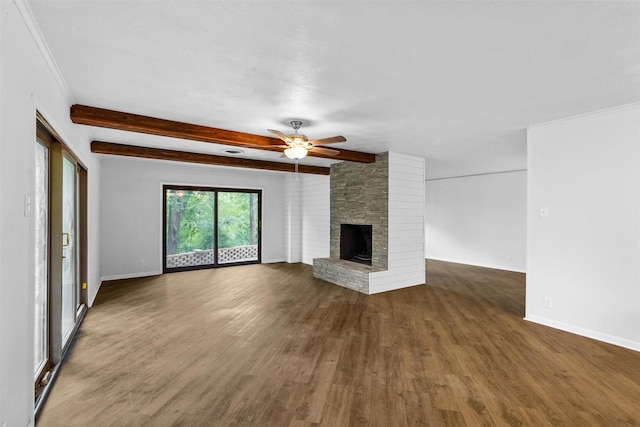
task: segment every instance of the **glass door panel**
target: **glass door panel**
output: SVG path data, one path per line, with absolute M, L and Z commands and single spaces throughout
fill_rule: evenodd
M 78 271 L 77 235 L 76 231 L 77 223 L 77 199 L 76 195 L 77 189 L 77 172 L 75 163 L 63 156 L 62 193 L 62 292 L 61 328 L 64 346 L 75 326 L 78 303 Z
M 259 219 L 259 213 L 258 192 L 244 192 L 218 191 L 217 196 L 217 216 L 218 264 L 258 261 Z
M 187 189 L 165 188 L 165 269 L 172 269 L 211 265 L 215 264 L 214 241 L 214 232 L 215 192 L 201 189 Z
M 260 263 L 260 204 L 261 192 L 257 190 L 226 190 L 210 187 L 167 186 L 164 189 L 164 272 L 204 268 L 242 263 Z
M 49 180 L 49 148 L 36 141 L 35 188 L 34 213 L 35 225 L 35 328 L 34 375 L 36 380 L 46 365 L 49 355 L 49 327 L 48 322 L 49 316 L 48 307 L 49 291 L 48 293 L 49 273 Z

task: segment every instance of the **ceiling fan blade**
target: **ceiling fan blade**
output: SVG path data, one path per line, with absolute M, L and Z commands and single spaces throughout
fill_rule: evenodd
M 292 142 L 290 138 L 286 135 L 278 130 L 268 129 L 267 130 L 275 135 L 282 140 L 287 143 L 291 143 Z
M 314 146 L 311 150 L 317 153 L 331 156 L 335 156 L 339 154 L 341 152 L 340 151 L 332 149 L 325 148 L 317 146 Z
M 312 145 L 321 145 L 333 143 L 344 142 L 346 141 L 346 138 L 342 136 L 335 136 L 333 137 L 325 138 L 314 140 L 308 142 Z

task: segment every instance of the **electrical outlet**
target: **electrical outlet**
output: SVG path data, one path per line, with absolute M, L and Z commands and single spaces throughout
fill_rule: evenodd
M 145 260 L 143 259 L 140 260 L 140 265 L 145 265 Z
M 549 217 L 549 208 L 547 207 L 543 207 L 539 208 L 539 216 L 540 218 L 544 218 Z
M 544 306 L 547 308 L 552 308 L 552 298 L 550 297 L 545 297 L 544 300 Z

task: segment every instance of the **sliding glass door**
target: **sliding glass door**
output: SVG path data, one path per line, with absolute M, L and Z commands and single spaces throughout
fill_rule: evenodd
M 165 268 L 169 269 L 178 268 L 184 269 L 193 267 L 213 265 L 215 261 L 214 252 L 214 228 L 215 192 L 205 189 L 171 188 L 165 188 Z
M 206 187 L 164 186 L 164 268 L 165 272 L 260 262 L 260 206 L 261 192 L 257 190 L 231 190 Z
M 46 121 L 38 115 L 36 129 L 33 202 L 32 206 L 33 230 L 33 249 L 34 329 L 34 386 L 36 397 L 36 408 L 41 408 L 43 391 L 52 380 L 52 376 L 57 370 L 53 368 L 63 361 L 86 310 L 86 287 L 83 283 L 86 279 L 86 229 L 87 171 L 73 154 L 67 148 Z
M 224 264 L 242 262 L 254 262 L 258 260 L 258 214 L 259 210 L 258 201 L 258 194 L 254 192 L 221 191 L 217 192 L 217 224 L 218 248 L 217 252 L 219 264 Z
M 49 358 L 49 147 L 37 140 L 36 144 L 35 169 L 35 198 L 34 202 L 35 236 L 35 323 L 34 380 L 38 380 L 47 366 Z
M 61 328 L 64 346 L 67 342 L 75 326 L 79 304 L 78 267 L 77 234 L 77 216 L 78 208 L 77 204 L 78 180 L 77 168 L 74 161 L 63 155 L 62 184 L 62 299 Z

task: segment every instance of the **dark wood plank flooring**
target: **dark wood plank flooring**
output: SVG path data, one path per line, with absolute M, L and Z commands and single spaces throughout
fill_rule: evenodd
M 37 423 L 38 427 L 55 426 L 536 426 L 605 426 L 640 425 L 640 353 L 523 321 L 525 280 L 522 274 L 442 262 L 427 261 L 427 284 L 368 297 L 313 278 L 311 266 L 282 264 L 255 265 L 196 271 L 105 283 L 84 322 L 76 344 L 57 381 Z

